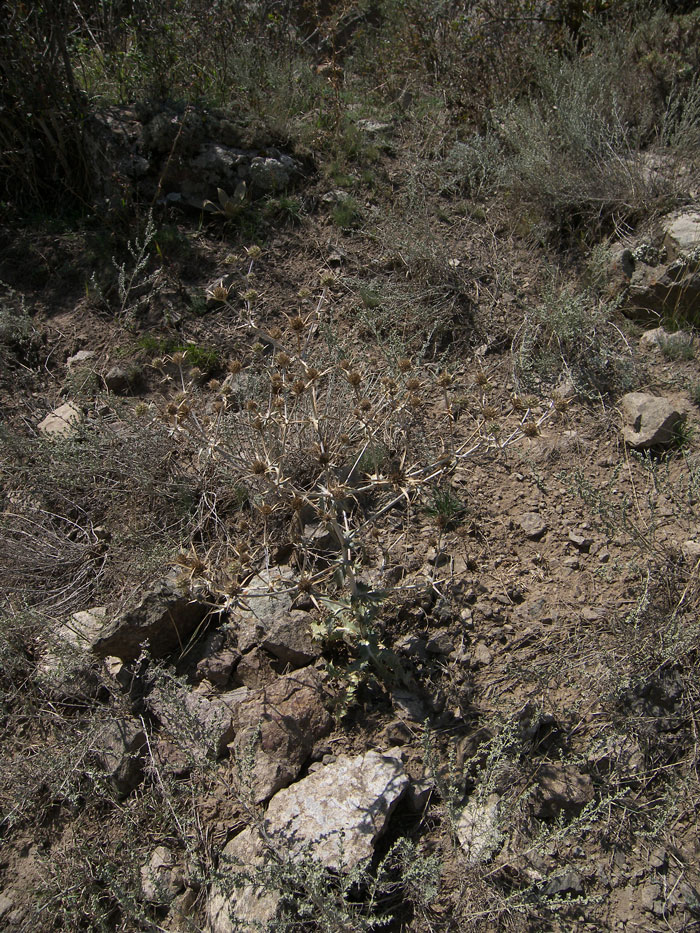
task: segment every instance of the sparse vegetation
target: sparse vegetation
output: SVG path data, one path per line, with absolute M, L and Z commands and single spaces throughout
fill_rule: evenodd
M 695 3 L 497 0 L 258 3 L 61 2 L 9 5 L 0 39 L 0 578 L 0 839 L 0 925 L 21 933 L 231 930 L 436 933 L 458 930 L 695 929 L 700 901 L 696 851 L 700 472 L 692 314 L 698 267 L 692 237 L 700 170 L 700 11 Z M 274 802 L 285 786 L 300 794 L 294 817 L 304 814 L 304 781 L 338 773 L 333 806 L 357 777 L 352 770 L 370 748 L 391 759 L 394 778 L 360 816 L 366 854 L 348 859 L 353 826 L 342 828 L 337 865 L 323 858 L 324 831 L 273 829 Z M 677 408 L 674 437 L 637 443 L 623 428 L 628 391 L 669 398 Z

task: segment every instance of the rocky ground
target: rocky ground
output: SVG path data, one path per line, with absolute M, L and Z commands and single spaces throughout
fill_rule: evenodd
M 697 820 L 699 516 L 697 321 L 700 236 L 699 193 L 601 241 L 593 259 L 559 253 L 516 224 L 497 202 L 447 195 L 411 162 L 420 144 L 404 122 L 357 121 L 372 166 L 360 174 L 319 171 L 303 154 L 243 147 L 219 116 L 120 110 L 103 117 L 116 162 L 148 205 L 119 263 L 96 233 L 4 231 L 0 347 L 3 421 L 1 559 L 4 579 L 1 921 L 6 930 L 203 930 L 224 933 L 240 928 L 355 930 L 607 930 L 684 931 L 700 927 Z M 186 141 L 176 165 L 171 158 L 175 139 Z

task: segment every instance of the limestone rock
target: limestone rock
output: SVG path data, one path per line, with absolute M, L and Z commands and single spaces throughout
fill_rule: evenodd
M 399 750 L 395 748 L 383 754 L 375 751 L 353 758 L 339 756 L 337 760 L 276 794 L 270 802 L 266 815 L 266 829 L 273 839 L 281 841 L 287 851 L 300 852 L 306 845 L 310 846 L 313 857 L 332 870 L 350 870 L 372 857 L 375 843 L 385 829 L 391 814 L 409 786 L 410 781 L 404 769 Z
M 100 657 L 115 656 L 125 661 L 136 659 L 140 655 L 142 645 L 147 642 L 152 657 L 162 657 L 185 646 L 189 638 L 210 612 L 210 608 L 202 601 L 188 597 L 185 593 L 167 582 L 162 582 L 144 596 L 136 607 L 108 624 L 93 643 L 93 651 Z
M 47 415 L 38 425 L 38 429 L 44 436 L 54 438 L 66 437 L 73 433 L 77 424 L 82 419 L 82 414 L 78 406 L 71 402 L 66 402 Z
M 621 398 L 621 406 L 625 422 L 623 436 L 626 443 L 636 449 L 645 449 L 668 446 L 673 443 L 676 430 L 685 417 L 685 413 L 675 404 L 666 398 L 653 396 L 646 393 L 629 393 Z
M 200 178 L 209 184 L 219 187 L 236 184 L 242 176 L 246 160 L 246 155 L 243 151 L 216 143 L 209 143 L 202 146 L 199 153 L 192 163 Z
M 91 654 L 91 649 L 95 639 L 104 626 L 106 614 L 105 607 L 96 607 L 92 609 L 74 613 L 69 620 L 58 626 L 39 648 L 40 657 L 37 669 L 37 677 L 43 686 L 57 692 L 63 696 L 75 696 L 93 695 L 99 682 L 93 667 L 94 659 Z
M 640 338 L 640 345 L 653 349 L 668 348 L 672 350 L 688 346 L 692 346 L 693 340 L 692 334 L 684 330 L 669 332 L 662 327 L 658 327 L 645 331 Z
M 321 650 L 319 645 L 310 634 L 310 617 L 305 613 L 295 611 L 275 623 L 262 642 L 262 647 L 282 662 L 295 668 L 309 665 L 320 656 Z
M 383 754 L 373 751 L 354 758 L 343 756 L 275 795 L 268 806 L 264 824 L 267 842 L 285 857 L 301 855 L 306 851 L 327 869 L 349 871 L 372 857 L 375 843 L 385 829 L 392 812 L 410 784 L 397 748 Z M 243 831 L 225 847 L 220 865 L 225 875 L 231 873 L 231 891 L 225 881 L 209 893 L 208 914 L 211 933 L 233 933 L 241 923 L 258 923 L 262 929 L 273 919 L 280 901 L 280 893 L 256 885 L 254 874 L 264 863 L 264 847 L 256 830 L 252 827 Z
M 664 243 L 670 260 L 692 256 L 695 251 L 700 250 L 700 211 L 692 210 L 681 214 L 667 222 L 664 228 Z
M 392 129 L 392 124 L 390 123 L 378 121 L 370 119 L 361 119 L 357 121 L 357 127 L 369 135 L 375 135 L 387 132 Z
M 502 835 L 499 829 L 499 813 L 500 799 L 497 794 L 492 794 L 484 799 L 477 793 L 471 797 L 459 815 L 456 828 L 457 836 L 461 845 L 467 856 L 467 864 L 472 865 L 487 861 L 494 853 L 502 841 Z
M 143 776 L 143 751 L 146 745 L 146 736 L 141 723 L 136 719 L 129 717 L 117 717 L 105 723 L 95 736 L 94 747 L 98 761 L 119 793 L 125 795 L 135 788 Z
M 698 318 L 698 299 L 700 295 L 700 243 L 686 252 L 677 247 L 669 250 L 670 254 L 675 256 L 672 261 L 651 265 L 644 262 L 638 262 L 631 280 L 624 308 L 625 312 L 634 317 L 652 318 L 656 320 L 668 317 L 677 321 L 686 319 L 692 322 Z M 685 246 L 689 246 L 690 241 L 684 236 L 682 240 Z
M 268 571 L 263 571 L 252 578 L 248 583 L 244 597 L 246 608 L 239 610 L 237 618 L 237 630 L 238 648 L 243 654 L 254 647 L 259 646 L 276 626 L 286 624 L 293 601 L 291 590 L 294 584 L 293 578 L 285 574 L 275 574 Z
M 96 355 L 95 351 L 87 350 L 79 350 L 67 359 L 66 364 L 68 369 L 69 369 L 75 366 L 84 364 L 94 359 Z
M 252 692 L 235 709 L 234 721 L 236 736 L 232 747 L 239 760 L 245 758 L 252 746 L 253 756 L 251 780 L 256 799 L 261 802 L 295 779 L 309 755 L 315 742 L 330 732 L 332 721 L 321 700 L 324 692 L 321 677 L 315 669 L 307 668 L 281 677 L 266 687 Z
M 162 685 L 155 688 L 146 700 L 148 708 L 157 718 L 165 730 L 169 733 L 179 750 L 196 763 L 202 763 L 208 759 L 219 757 L 225 753 L 227 746 L 234 738 L 233 718 L 237 707 L 247 695 L 247 690 L 220 694 L 204 689 L 189 690 L 177 684 Z
M 288 186 L 297 167 L 295 161 L 289 156 L 281 154 L 276 158 L 270 158 L 256 157 L 252 159 L 249 169 L 249 179 L 255 187 L 264 192 L 273 192 L 282 190 Z
M 253 828 L 247 828 L 224 847 L 220 861 L 220 869 L 228 876 L 226 882 L 214 885 L 209 893 L 207 904 L 207 915 L 210 933 L 234 933 L 247 925 L 252 929 L 265 930 L 277 911 L 282 896 L 277 892 L 263 889 L 251 881 L 245 882 L 244 876 L 260 868 L 264 862 L 261 843 L 258 835 Z M 241 877 L 235 878 L 240 871 Z
M 170 904 L 185 886 L 183 872 L 171 850 L 162 845 L 154 849 L 147 863 L 142 866 L 140 872 L 142 893 L 147 902 L 157 905 Z

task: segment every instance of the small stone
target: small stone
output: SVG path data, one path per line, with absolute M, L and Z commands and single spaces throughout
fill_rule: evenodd
M 295 668 L 307 666 L 320 657 L 321 651 L 319 643 L 312 638 L 310 631 L 311 617 L 305 613 L 293 612 L 275 623 L 262 642 L 262 647 L 285 664 Z
M 395 651 L 406 656 L 424 660 L 426 656 L 427 647 L 427 643 L 425 639 L 415 635 L 409 634 L 397 640 L 394 645 Z
M 0 892 L 0 920 L 4 917 L 12 910 L 14 902 L 5 892 Z
M 197 665 L 197 678 L 205 679 L 215 686 L 222 688 L 226 687 L 229 682 L 232 671 L 240 659 L 240 654 L 229 649 L 224 649 L 199 661 Z
M 522 530 L 527 538 L 534 541 L 541 539 L 548 529 L 547 524 L 541 516 L 535 512 L 526 512 L 517 520 Z
M 95 358 L 96 354 L 94 351 L 88 350 L 81 350 L 69 357 L 66 364 L 69 369 L 77 365 L 84 364 Z
M 569 870 L 554 878 L 545 886 L 544 893 L 549 896 L 561 894 L 578 895 L 582 895 L 584 891 L 582 880 L 580 876 L 576 871 Z
M 66 696 L 92 694 L 98 685 L 92 667 L 94 660 L 91 651 L 94 642 L 105 625 L 106 613 L 105 607 L 97 607 L 74 613 L 69 620 L 55 629 L 40 648 L 40 658 L 37 670 L 37 674 L 43 685 Z
M 128 794 L 141 781 L 144 766 L 143 751 L 146 745 L 146 736 L 141 723 L 134 718 L 123 717 L 111 720 L 105 723 L 100 731 L 95 737 L 95 750 L 98 760 L 112 782 L 116 790 L 122 795 Z
M 424 722 L 427 717 L 427 711 L 424 703 L 416 694 L 406 690 L 397 689 L 392 692 L 392 701 L 394 708 L 401 712 L 410 720 L 420 723 Z
M 479 665 L 486 666 L 491 663 L 493 655 L 491 651 L 483 641 L 479 641 L 474 648 L 473 657 L 474 662 Z
M 649 859 L 649 866 L 657 870 L 662 870 L 668 866 L 668 852 L 664 849 L 657 849 L 650 854 Z
M 233 683 L 253 689 L 261 688 L 277 680 L 278 673 L 273 669 L 271 656 L 266 652 L 258 648 L 255 648 L 243 655 L 236 667 L 233 677 Z
M 141 371 L 136 367 L 125 368 L 121 366 L 115 365 L 104 375 L 104 382 L 107 389 L 112 392 L 118 395 L 127 395 L 133 392 L 139 384 L 142 376 Z
M 593 785 L 590 777 L 582 773 L 573 766 L 546 763 L 540 766 L 538 777 L 539 786 L 533 795 L 536 816 L 543 819 L 556 818 L 561 811 L 577 814 L 593 799 L 594 793 Z
M 207 903 L 207 916 L 211 933 L 232 933 L 248 926 L 253 929 L 266 930 L 276 914 L 281 898 L 280 893 L 251 883 L 238 883 L 231 891 L 215 883 L 209 893 Z M 227 873 L 241 871 L 247 874 L 263 866 L 264 861 L 263 848 L 260 840 L 252 828 L 248 828 L 228 843 L 222 853 L 219 866 L 220 871 Z
M 700 557 L 700 541 L 688 540 L 682 544 L 681 551 L 688 561 L 697 561 Z
M 363 130 L 366 134 L 374 135 L 386 132 L 392 129 L 392 123 L 382 122 L 370 119 L 359 119 L 356 124 L 359 129 Z
M 427 558 L 428 563 L 434 567 L 440 567 L 445 565 L 450 562 L 450 555 L 443 549 L 439 549 L 435 547 L 431 547 L 428 551 Z
M 579 532 L 571 531 L 568 536 L 568 540 L 581 552 L 588 553 L 593 543 L 593 539 Z
M 379 736 L 378 745 L 400 746 L 410 744 L 414 737 L 411 729 L 404 720 L 396 719 L 383 728 Z
M 639 901 L 643 909 L 649 912 L 653 912 L 655 903 L 660 897 L 663 889 L 659 883 L 648 883 L 641 887 L 639 894 Z
M 426 649 L 429 654 L 444 656 L 450 655 L 454 650 L 454 642 L 452 637 L 448 631 L 441 631 L 433 634 L 427 642 Z

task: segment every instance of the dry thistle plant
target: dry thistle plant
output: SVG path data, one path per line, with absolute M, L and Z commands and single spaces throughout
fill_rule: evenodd
M 459 381 L 452 373 L 425 370 L 402 358 L 394 371 L 375 371 L 371 365 L 333 359 L 316 337 L 329 296 L 323 285 L 315 309 L 287 317 L 281 330 L 262 326 L 256 314 L 257 293 L 253 287 L 242 293 L 241 331 L 253 341 L 251 362 L 232 360 L 227 378 L 210 385 L 206 396 L 186 377 L 182 359 L 172 357 L 180 372 L 180 391 L 169 403 L 165 414 L 174 435 L 197 445 L 197 469 L 222 469 L 233 486 L 244 489 L 250 516 L 246 556 L 225 554 L 197 569 L 231 610 L 261 589 L 258 573 L 277 564 L 289 563 L 293 571 L 279 574 L 279 588 L 305 595 L 323 619 L 314 634 L 331 641 L 340 638 L 382 678 L 396 676 L 397 666 L 376 635 L 373 623 L 377 605 L 385 594 L 373 589 L 370 555 L 377 527 L 399 512 L 407 524 L 415 501 L 432 501 L 436 487 L 477 450 L 492 449 L 495 455 L 527 434 L 537 434 L 538 423 L 531 410 L 506 412 L 495 427 L 501 413 L 495 405 L 473 415 L 470 424 L 459 423 L 452 400 Z M 249 283 L 258 254 L 250 249 Z

